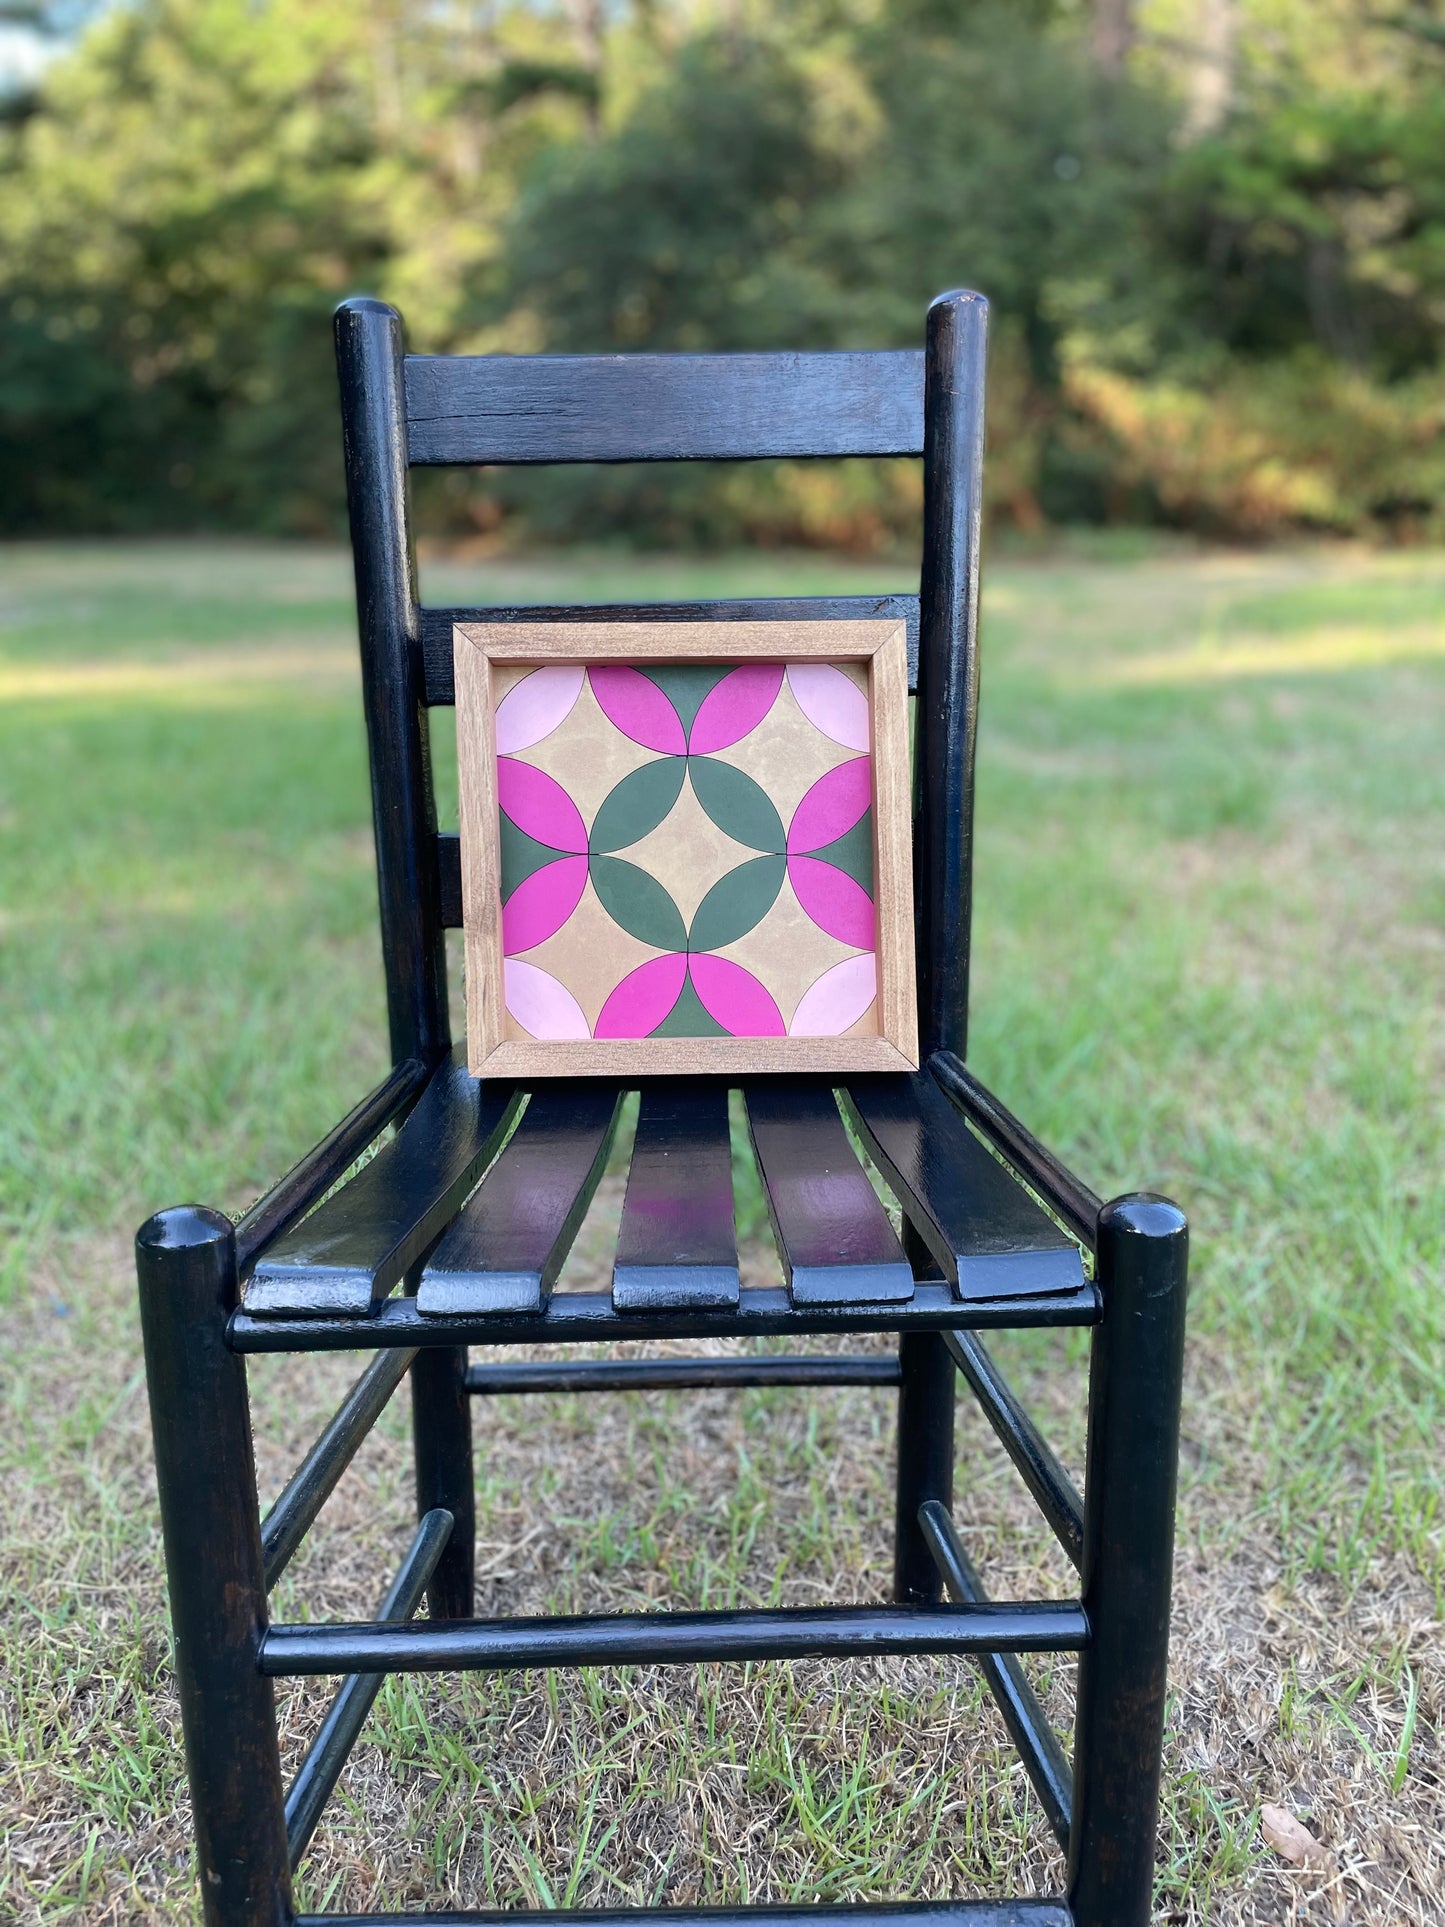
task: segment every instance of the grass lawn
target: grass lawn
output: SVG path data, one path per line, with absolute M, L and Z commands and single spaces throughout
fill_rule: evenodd
M 1160 1914 L 1172 1922 L 1445 1921 L 1445 1523 L 1442 1519 L 1445 871 L 1445 557 L 1320 551 L 1212 557 L 1137 548 L 998 562 L 986 580 L 973 1066 L 1100 1191 L 1163 1188 L 1191 1212 L 1195 1247 Z M 239 1210 L 378 1077 L 386 1054 L 347 561 L 334 552 L 201 545 L 8 548 L 0 591 L 0 1482 L 4 1495 L 0 1587 L 0 1921 L 190 1922 L 195 1909 L 129 1248 L 132 1227 L 155 1207 L 193 1197 Z M 389 1682 L 306 1865 L 301 1893 L 311 1906 L 542 1905 L 927 1896 L 1059 1887 L 1062 1862 L 968 1663 L 934 1660 Z M 481 1612 L 879 1597 L 888 1584 L 892 1406 L 885 1395 L 862 1390 L 524 1400 L 477 1410 Z M 906 570 L 766 555 L 708 563 L 614 558 L 429 567 L 426 594 L 501 601 L 904 586 Z M 280 1616 L 367 1616 L 410 1526 L 405 1400 L 395 1402 L 281 1587 Z M 1068 1583 L 984 1426 L 960 1406 L 958 1518 L 999 1597 Z M 273 1493 L 358 1367 L 336 1357 L 258 1363 L 253 1379 L 262 1481 Z M 1079 1339 L 1032 1335 L 996 1349 L 1078 1468 L 1084 1396 Z M 1295 1871 L 1259 1839 L 1260 1803 L 1292 1807 L 1332 1853 L 1333 1871 Z M 285 1698 L 287 1764 L 315 1730 L 325 1682 Z M 606 1263 L 607 1181 L 572 1262 L 579 1277 Z M 773 1265 L 755 1198 L 743 1197 L 750 1269 Z M 1070 1717 L 1071 1669 L 1034 1669 L 1058 1720 Z

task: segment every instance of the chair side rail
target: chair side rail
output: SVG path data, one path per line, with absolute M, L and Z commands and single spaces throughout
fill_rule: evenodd
M 960 1111 L 1007 1160 L 1067 1226 L 1071 1234 L 1092 1254 L 1097 1248 L 1097 1221 L 1104 1202 L 982 1085 L 952 1051 L 936 1051 L 927 1061 L 930 1074 Z

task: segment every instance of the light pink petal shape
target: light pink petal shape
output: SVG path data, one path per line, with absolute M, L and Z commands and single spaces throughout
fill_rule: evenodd
M 838 1036 L 850 1028 L 865 1012 L 876 996 L 877 976 L 875 955 L 869 954 L 848 958 L 826 970 L 805 992 L 798 1002 L 788 1033 L 795 1036 Z
M 592 691 L 601 709 L 621 732 L 641 745 L 668 754 L 685 754 L 686 743 L 680 718 L 660 687 L 636 669 L 625 665 L 597 665 L 587 671 Z
M 788 664 L 787 675 L 790 689 L 799 707 L 820 732 L 845 747 L 865 752 L 871 748 L 870 714 L 867 696 L 840 668 L 824 661 Z
M 495 745 L 499 754 L 511 754 L 532 746 L 553 732 L 572 709 L 582 688 L 585 672 L 584 665 L 554 664 L 536 668 L 521 679 L 506 693 L 495 712 Z
M 714 687 L 700 705 L 689 736 L 688 747 L 692 754 L 707 754 L 730 746 L 752 731 L 770 711 L 781 687 L 784 671 L 782 665 L 755 664 L 735 668 Z
M 531 949 L 559 931 L 576 909 L 587 884 L 588 866 L 586 856 L 570 856 L 542 867 L 522 881 L 502 906 L 503 952 L 507 957 Z
M 774 999 L 758 979 L 736 962 L 711 954 L 697 954 L 690 959 L 690 969 L 697 994 L 707 1012 L 732 1035 L 740 1037 L 784 1036 L 786 1028 Z
M 787 848 L 789 853 L 814 850 L 830 843 L 854 826 L 871 804 L 871 758 L 857 757 L 837 766 L 818 779 L 799 801 L 788 829 Z
M 589 1034 L 586 1018 L 576 1000 L 560 981 L 537 966 L 509 958 L 504 960 L 504 999 L 508 1013 L 534 1038 L 542 1040 L 585 1039 Z
M 519 828 L 548 847 L 579 854 L 587 850 L 586 827 L 575 802 L 554 778 L 532 765 L 501 755 L 497 763 L 500 807 Z
M 598 1017 L 594 1034 L 598 1038 L 636 1039 L 647 1036 L 670 1012 L 682 988 L 687 968 L 687 957 L 680 953 L 671 953 L 651 960 L 637 967 L 621 980 L 609 995 Z
M 852 877 L 834 865 L 806 856 L 789 856 L 788 876 L 798 900 L 811 919 L 831 937 L 856 948 L 871 949 L 875 945 L 875 909 L 872 899 Z

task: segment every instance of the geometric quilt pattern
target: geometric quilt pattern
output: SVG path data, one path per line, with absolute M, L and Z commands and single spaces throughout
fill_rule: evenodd
M 492 665 L 500 840 L 504 995 L 508 1036 L 538 1040 L 878 1035 L 871 731 L 865 662 Z

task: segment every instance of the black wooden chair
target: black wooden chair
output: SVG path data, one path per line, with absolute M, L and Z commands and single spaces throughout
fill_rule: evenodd
M 371 299 L 344 303 L 336 322 L 394 1071 L 238 1223 L 195 1206 L 161 1212 L 137 1234 L 140 1295 L 179 1683 L 205 1916 L 216 1927 L 292 1923 L 291 1876 L 386 1672 L 958 1652 L 976 1657 L 1069 1862 L 1065 1898 L 809 1909 L 735 1908 L 669 1918 L 772 1924 L 793 1913 L 872 1920 L 1128 1927 L 1150 1915 L 1163 1720 L 1187 1247 L 1185 1219 L 1167 1200 L 1136 1194 L 1103 1206 L 964 1067 L 977 673 L 975 622 L 986 304 L 955 292 L 931 305 L 925 353 L 458 359 L 405 356 L 398 314 Z M 518 1093 L 481 1087 L 451 1048 L 442 932 L 460 919 L 458 846 L 436 831 L 427 760 L 428 708 L 453 701 L 452 623 L 537 618 L 560 620 L 906 616 L 916 658 L 916 884 L 923 1071 L 848 1079 L 844 1104 L 904 1210 L 909 1296 L 868 1296 L 893 1234 L 844 1135 L 828 1080 L 757 1079 L 747 1088 L 785 1277 L 841 1266 L 857 1289 L 820 1305 L 804 1289 L 743 1289 L 734 1310 L 667 1309 L 670 1267 L 685 1285 L 692 1231 L 686 1185 L 654 1190 L 647 1204 L 658 1310 L 618 1310 L 608 1293 L 559 1293 L 534 1315 L 424 1316 L 416 1289 L 439 1238 L 459 1222 L 479 1263 L 551 1285 L 597 1177 L 596 1145 L 576 1085 L 540 1089 L 517 1123 Z M 900 1403 L 893 1602 L 809 1609 L 475 1620 L 470 1398 L 479 1393 L 760 1384 L 896 1384 Z M 407 465 L 922 454 L 926 488 L 921 595 L 579 610 L 419 609 L 408 525 Z M 271 1624 L 266 1598 L 389 1396 L 410 1371 L 419 1530 L 374 1624 Z M 955 1374 L 962 1374 L 1082 1579 L 1078 1601 L 989 1601 L 950 1520 Z M 259 1520 L 245 1371 L 250 1354 L 337 1349 L 375 1355 L 264 1521 Z M 984 1349 L 989 1327 L 1091 1326 L 1087 1469 L 1083 1500 Z M 468 1341 L 491 1345 L 852 1332 L 898 1333 L 897 1358 L 768 1355 L 468 1365 Z M 288 1793 L 281 1779 L 272 1680 L 303 1673 L 343 1676 L 329 1715 Z M 1078 1652 L 1078 1709 L 1071 1770 L 1016 1657 L 1025 1651 Z M 695 1160 L 717 1153 L 720 1105 L 682 1106 L 671 1125 Z M 396 1134 L 341 1187 L 336 1183 L 390 1124 Z

